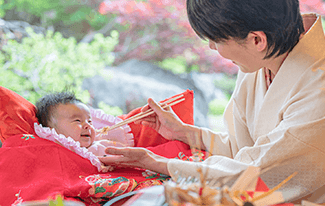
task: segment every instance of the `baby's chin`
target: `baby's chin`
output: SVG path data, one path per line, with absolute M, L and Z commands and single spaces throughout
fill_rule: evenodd
M 81 143 L 80 146 L 83 147 L 88 148 L 92 145 L 92 141 L 91 143 Z
M 87 148 L 91 146 L 93 142 L 93 138 L 89 137 L 90 138 L 86 138 L 82 137 L 84 138 L 80 138 L 79 142 L 81 147 L 86 147 Z

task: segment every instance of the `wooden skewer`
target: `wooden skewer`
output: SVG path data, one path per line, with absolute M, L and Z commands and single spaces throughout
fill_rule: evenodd
M 184 95 L 182 94 L 180 95 L 179 95 L 164 102 L 158 104 L 161 106 L 163 106 L 170 103 L 183 97 Z M 151 109 L 148 109 L 147 111 L 139 113 L 123 121 L 134 119 L 137 119 L 138 117 L 150 112 L 154 110 Z
M 148 111 L 142 112 L 131 117 L 123 121 L 123 122 L 128 120 L 129 121 L 133 120 L 131 119 L 136 119 L 137 121 L 138 117 L 139 117 L 143 115 L 152 111 L 154 110 L 151 109 L 146 110 Z M 179 95 L 173 98 L 161 103 L 158 104 L 161 106 L 162 106 L 166 104 L 170 103 L 183 97 L 184 95 L 182 94 L 180 95 Z M 121 122 L 117 124 L 123 123 Z
M 100 133 L 108 132 L 109 131 L 130 123 L 148 116 L 154 114 L 154 111 L 151 109 L 148 110 L 140 113 L 129 118 L 110 127 L 105 127 L 99 130 Z M 177 104 L 185 100 L 186 99 L 181 97 L 183 97 L 183 94 L 166 101 L 159 104 L 164 109 L 169 106 L 172 106 Z M 180 99 L 181 98 L 183 99 Z
M 137 120 L 141 119 L 150 115 L 154 114 L 154 111 L 152 110 L 148 111 L 150 112 L 139 113 L 142 115 L 139 115 L 135 118 L 130 118 L 123 121 L 114 125 L 111 127 L 105 130 L 104 132 L 107 132 L 111 130 L 115 129 L 124 125 L 127 124 L 131 123 Z M 182 99 L 181 99 L 177 101 L 173 102 L 169 104 L 165 104 L 162 108 L 164 109 L 169 106 L 172 106 L 181 102 L 185 100 L 185 98 L 184 98 Z

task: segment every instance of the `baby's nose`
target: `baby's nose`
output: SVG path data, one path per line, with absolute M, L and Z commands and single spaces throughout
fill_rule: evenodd
M 83 126 L 86 130 L 87 129 L 90 127 L 90 123 L 86 122 L 85 122 Z

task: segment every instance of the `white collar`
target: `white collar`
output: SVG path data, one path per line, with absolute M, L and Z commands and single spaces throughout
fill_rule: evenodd
M 100 173 L 101 169 L 101 163 L 98 158 L 94 154 L 90 152 L 85 148 L 80 146 L 80 143 L 74 140 L 70 137 L 67 137 L 61 134 L 57 134 L 57 132 L 52 127 L 52 129 L 48 127 L 44 127 L 40 124 L 34 123 L 34 129 L 37 135 L 42 138 L 45 139 L 49 140 L 53 142 L 58 143 L 62 146 L 74 152 L 84 158 L 88 159 L 91 163 L 93 165 L 97 168 Z

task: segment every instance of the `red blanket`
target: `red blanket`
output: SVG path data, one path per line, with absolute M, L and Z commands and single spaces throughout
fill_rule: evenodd
M 84 158 L 69 150 L 53 142 L 40 138 L 35 134 L 33 125 L 37 120 L 35 113 L 35 106 L 31 103 L 16 93 L 12 91 L 0 86 L 0 138 L 4 145 L 0 150 L 0 205 L 4 206 L 28 201 L 52 199 L 59 194 L 66 200 L 76 200 L 84 202 L 87 205 L 96 205 L 107 200 L 132 190 L 136 190 L 153 185 L 158 185 L 170 177 L 148 171 L 137 169 L 120 169 L 107 173 L 99 173 L 96 167 L 91 164 L 89 160 Z M 130 124 L 135 140 L 136 146 L 151 146 L 149 149 L 158 154 L 171 158 L 179 156 L 184 158 L 184 155 L 190 155 L 190 151 L 187 145 L 176 141 L 167 141 L 156 132 L 154 130 L 137 125 Z M 186 100 L 178 105 L 173 106 L 174 111 L 185 122 L 189 124 L 193 124 L 193 92 L 188 90 L 183 93 Z M 122 117 L 125 118 L 134 115 L 141 110 L 137 109 Z
M 0 150 L 0 205 L 17 205 L 18 203 L 35 200 L 46 200 L 55 198 L 57 195 L 61 195 L 65 200 L 72 200 L 84 202 L 87 205 L 97 205 L 110 199 L 133 190 L 137 190 L 154 185 L 160 185 L 170 177 L 140 169 L 120 169 L 107 173 L 99 173 L 96 167 L 91 164 L 89 160 L 84 158 L 69 150 L 57 144 L 39 137 L 35 135 L 33 125 L 37 120 L 35 114 L 35 106 L 19 95 L 5 88 L 0 86 L 0 138 L 3 142 L 3 146 Z M 188 146 L 183 143 L 176 141 L 168 141 L 153 130 L 140 125 L 130 124 L 135 140 L 135 145 L 147 147 L 152 151 L 163 156 L 170 158 L 177 158 L 191 161 L 191 152 Z M 180 104 L 173 106 L 174 111 L 185 123 L 193 124 L 193 92 L 188 90 L 183 93 L 186 100 Z M 139 108 L 120 118 L 124 119 L 139 113 L 140 110 Z M 258 184 L 255 191 L 261 190 L 260 184 Z
M 66 199 L 80 200 L 88 205 L 97 205 L 101 202 L 130 191 L 135 190 L 154 185 L 159 185 L 169 177 L 141 169 L 119 169 L 112 172 L 104 173 L 99 173 L 96 167 L 92 165 L 88 159 L 85 159 L 73 152 L 57 144 L 34 135 L 23 134 L 25 135 L 17 135 L 7 139 L 0 150 L 0 169 L 1 173 L 0 180 L 0 205 L 9 205 L 13 203 L 18 199 L 21 201 L 42 200 L 53 198 L 59 194 Z M 151 148 L 152 151 L 167 157 L 177 157 L 182 150 L 186 156 L 191 154 L 189 148 L 184 144 L 178 141 L 174 141 L 161 146 Z

